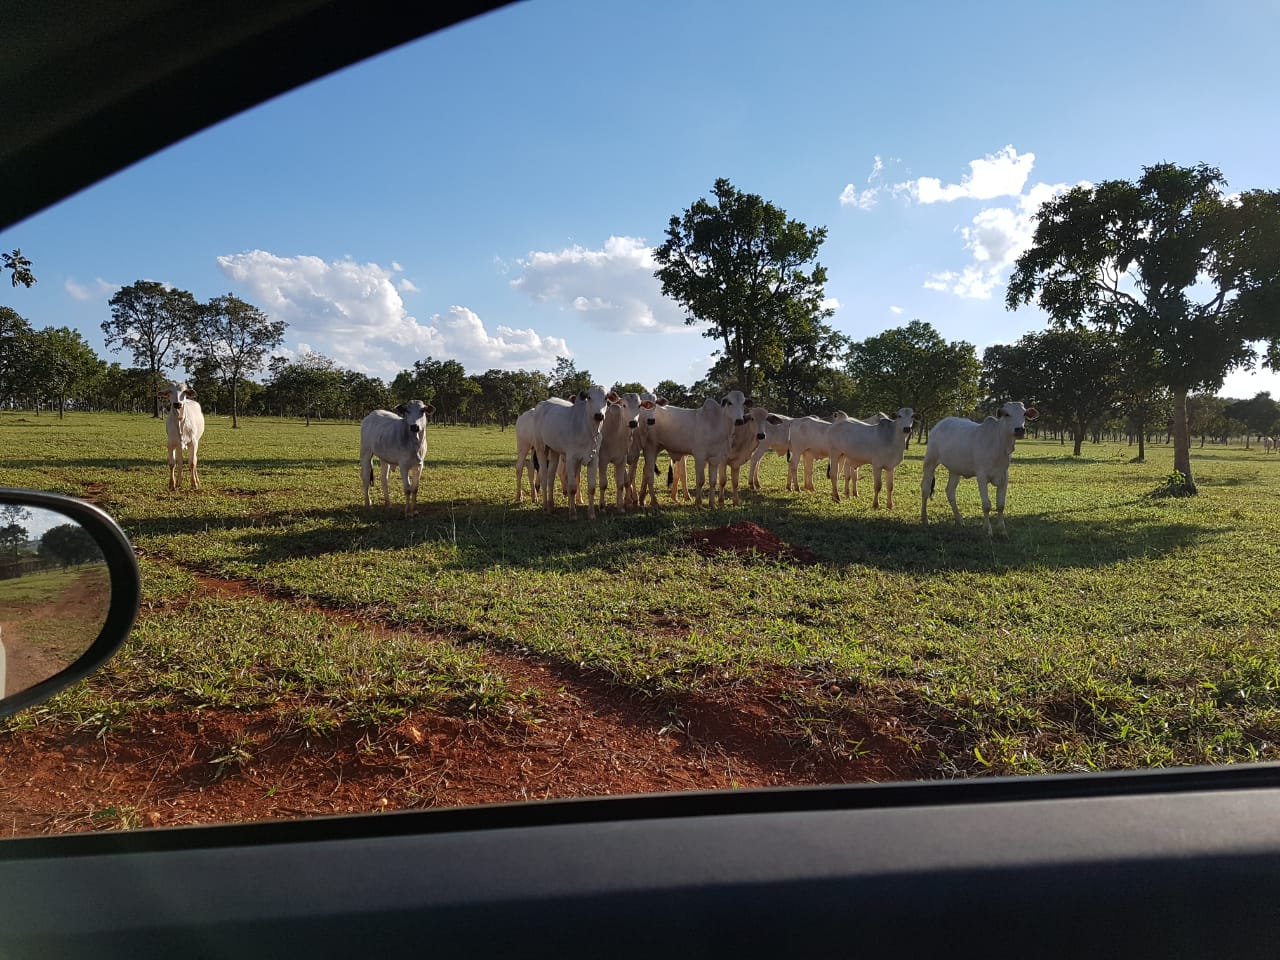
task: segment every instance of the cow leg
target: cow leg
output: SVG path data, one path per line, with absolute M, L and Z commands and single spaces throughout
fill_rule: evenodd
M 831 485 L 833 501 L 837 503 L 841 503 L 841 497 L 839 489 L 840 477 L 840 465 L 838 460 L 834 461 L 829 461 L 828 474 Z
M 168 454 L 169 470 L 169 490 L 177 490 L 178 455 L 176 450 L 171 447 Z
M 991 478 L 980 472 L 977 476 L 977 481 L 983 512 L 985 529 L 988 535 L 992 535 L 992 528 L 990 520 L 991 505 L 988 487 Z
M 389 492 L 389 480 L 391 464 L 384 460 L 380 459 L 380 465 L 381 483 L 384 496 L 384 507 L 390 507 Z
M 374 479 L 373 472 L 371 455 L 367 456 L 362 452 L 360 467 L 365 506 L 372 507 L 370 489 Z
M 954 519 L 958 524 L 961 520 L 961 516 L 956 499 L 956 491 L 960 481 L 962 478 L 960 473 L 949 470 L 949 474 L 946 492 L 948 500 L 952 508 Z
M 924 469 L 920 474 L 920 522 L 927 525 L 929 521 L 929 499 L 933 494 L 933 487 L 934 475 L 937 471 L 938 465 L 925 460 Z
M 851 495 L 858 498 L 858 475 L 860 467 L 856 464 L 850 466 L 848 474 L 848 480 L 851 485 Z
M 1005 525 L 1004 514 L 1007 489 L 1007 473 L 1003 473 L 994 478 L 997 494 L 996 498 L 997 510 L 997 525 L 1000 533 L 1004 535 L 1007 533 Z
M 733 504 L 736 508 L 740 505 L 739 490 L 739 481 L 740 465 L 731 466 L 731 483 L 733 498 Z M 723 486 L 722 488 L 722 502 L 723 500 Z
M 894 478 L 895 468 L 891 467 L 886 469 L 886 482 L 887 490 L 886 509 L 893 510 L 893 500 Z
M 812 476 L 814 457 L 811 452 L 806 451 L 804 455 L 804 489 L 807 491 L 814 491 L 814 487 L 812 481 Z
M 559 455 L 547 447 L 543 447 L 542 464 L 540 474 L 543 510 L 550 513 L 554 507 L 554 491 L 557 473 Z
M 190 448 L 189 468 L 191 485 L 193 489 L 199 489 L 200 485 L 197 468 L 197 443 L 193 441 Z
M 873 509 L 879 509 L 879 498 L 882 487 L 882 469 L 874 465 L 871 467 L 873 475 L 874 486 L 873 505 Z

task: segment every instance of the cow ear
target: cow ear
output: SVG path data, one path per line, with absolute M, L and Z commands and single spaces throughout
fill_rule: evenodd
M 727 397 L 720 400 L 720 405 L 723 407 L 728 405 L 729 401 Z
M 402 417 L 406 416 L 408 411 L 406 405 L 402 403 L 395 407 L 395 412 Z
M 579 393 L 579 398 L 583 400 L 588 400 L 588 395 L 585 390 Z
M 615 393 L 617 392 L 610 391 L 606 398 L 609 403 L 617 404 L 621 402 L 621 398 Z
M 183 396 L 189 399 L 194 399 L 198 396 L 195 390 L 191 388 L 188 388 L 184 391 Z
M 170 395 L 169 391 L 165 390 L 157 391 L 157 398 L 168 398 Z
M 666 398 L 660 398 L 655 402 L 660 406 L 665 406 L 669 404 Z
M 1032 420 L 1038 419 L 1039 415 L 1038 410 L 1033 407 L 1025 410 L 1025 419 Z
M 1004 417 L 1008 415 L 1002 407 L 997 410 L 996 416 L 998 418 L 996 419 Z
M 770 414 L 766 419 L 768 423 L 776 425 L 785 422 L 775 414 Z
M 434 413 L 436 408 L 431 404 L 429 403 L 425 405 L 424 410 L 427 415 L 430 415 Z

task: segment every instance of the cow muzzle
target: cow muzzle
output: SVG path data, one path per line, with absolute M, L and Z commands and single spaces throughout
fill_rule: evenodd
M 638 421 L 631 421 L 627 423 L 629 429 L 634 429 L 638 428 Z
M 593 417 L 594 420 L 598 422 L 602 422 L 605 418 L 604 414 L 597 412 Z
M 745 419 L 741 418 L 735 419 L 735 426 L 743 426 L 745 423 Z

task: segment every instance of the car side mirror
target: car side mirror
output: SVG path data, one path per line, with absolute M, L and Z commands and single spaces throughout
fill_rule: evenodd
M 134 551 L 118 524 L 99 507 L 73 497 L 0 486 L 0 718 L 43 701 L 96 670 L 121 646 L 131 629 L 140 605 L 140 575 Z

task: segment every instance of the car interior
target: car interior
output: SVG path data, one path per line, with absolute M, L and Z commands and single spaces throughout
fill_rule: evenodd
M 997 957 L 1274 957 L 1280 947 L 1280 765 L 1248 764 L 1215 768 L 708 792 L 531 802 L 272 822 L 18 838 L 0 842 L 0 954 L 5 957 L 270 956 L 365 956 L 418 951 L 433 956 L 620 957 L 677 956 L 951 955 Z M 0 225 L 9 226 L 188 135 L 314 78 L 504 4 L 465 0 L 415 6 L 376 0 L 134 0 L 37 4 L 5 1 L 0 81 L 4 106 L 0 140 Z M 80 658 L 49 678 L 0 700 L 0 715 L 28 708 L 91 673 L 126 640 L 141 598 L 138 567 L 123 531 L 105 513 L 84 500 L 0 487 L 0 505 L 52 511 L 91 535 L 109 575 L 110 602 L 100 630 Z

